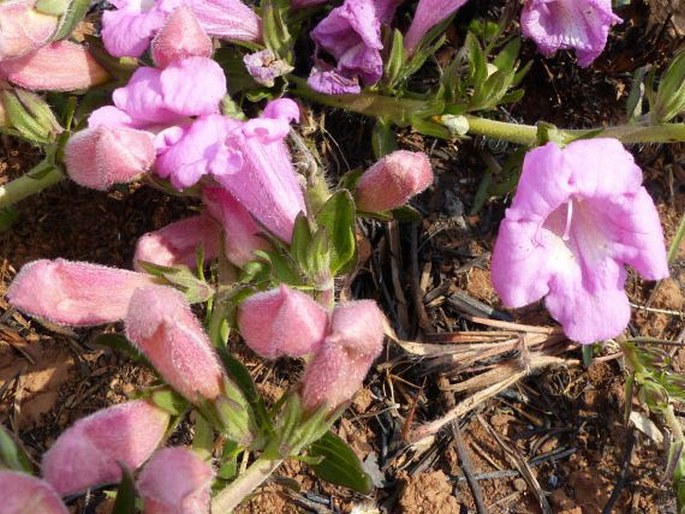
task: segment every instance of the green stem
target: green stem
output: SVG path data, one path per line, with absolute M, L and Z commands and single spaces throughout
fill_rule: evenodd
M 269 459 L 261 457 L 248 467 L 246 471 L 215 496 L 213 500 L 211 509 L 214 514 L 227 514 L 233 511 L 244 499 L 261 485 L 280 465 L 284 461 L 281 459 Z
M 670 404 L 661 411 L 662 414 L 666 423 L 673 434 L 676 441 L 685 441 L 685 437 L 680 420 L 676 417 L 673 406 Z
M 56 167 L 52 164 L 42 160 L 40 163 L 22 176 L 0 187 L 0 208 L 6 208 L 25 198 L 37 193 L 59 182 L 65 178 L 64 174 Z
M 681 241 L 685 235 L 685 212 L 681 219 L 679 226 L 669 249 L 668 254 L 668 263 L 671 264 L 677 255 Z

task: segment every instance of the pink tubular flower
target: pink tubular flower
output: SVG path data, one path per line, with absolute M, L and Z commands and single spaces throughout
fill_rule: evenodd
M 186 6 L 182 6 L 171 12 L 164 25 L 152 41 L 152 54 L 155 64 L 159 67 L 164 68 L 172 62 L 192 57 L 211 57 L 213 50 L 212 41 L 202 28 L 192 10 Z
M 307 366 L 303 379 L 302 397 L 306 408 L 314 409 L 325 403 L 331 409 L 350 399 L 361 386 L 370 366 L 382 350 L 384 331 L 384 317 L 374 301 L 362 300 L 338 306 L 333 312 L 329 334 Z
M 95 128 L 88 128 L 73 135 L 65 149 L 65 161 L 67 172 L 71 179 L 80 185 L 99 190 L 106 190 L 114 184 L 130 182 L 151 168 L 155 159 L 155 149 L 152 135 L 144 131 L 126 128 L 110 128 L 103 125 Z
M 316 352 L 322 344 L 328 325 L 327 313 L 323 307 L 306 294 L 282 285 L 278 288 L 255 294 L 241 304 L 238 315 L 238 322 L 241 334 L 250 348 L 262 357 L 273 359 L 284 356 L 297 357 Z
M 656 209 L 645 188 L 641 186 L 642 174 L 631 156 L 616 139 L 593 139 L 573 142 L 563 149 L 551 142 L 526 154 L 516 195 L 501 225 L 492 258 L 492 276 L 493 286 L 507 307 L 521 307 L 543 298 L 550 313 L 561 324 L 568 338 L 585 344 L 617 336 L 625 329 L 630 317 L 628 299 L 624 291 L 627 263 L 647 279 L 656 280 L 669 276 L 662 231 Z
M 137 289 L 132 295 L 125 321 L 127 338 L 139 348 L 169 385 L 193 403 L 203 398 L 212 400 L 222 394 L 224 377 L 211 344 L 200 323 L 190 309 L 183 295 L 174 289 L 162 286 L 150 286 Z
M 68 514 L 68 510 L 57 493 L 47 482 L 23 473 L 7 470 L 0 470 L 0 498 L 2 498 L 2 514 L 27 514 L 31 513 L 50 514 Z
M 405 50 L 410 54 L 414 52 L 425 35 L 431 28 L 445 20 L 465 4 L 467 0 L 420 0 L 417 7 L 414 17 L 404 39 Z
M 137 482 L 137 487 L 143 499 L 144 505 L 142 514 L 210 514 L 210 488 L 213 478 L 213 471 L 210 465 L 205 462 L 188 449 L 175 447 L 162 449 L 153 456 L 143 469 Z
M 575 49 L 579 65 L 583 67 L 589 66 L 602 52 L 606 44 L 610 27 L 623 21 L 612 13 L 611 0 L 525 0 L 521 18 L 522 35 L 534 40 L 543 55 L 550 56 L 560 49 Z
M 101 84 L 110 79 L 105 69 L 101 67 L 89 53 L 85 47 L 68 41 L 58 41 L 42 47 L 19 58 L 3 61 L 0 67 L 0 77 L 21 87 L 32 90 L 68 91 L 87 88 Z
M 0 2 L 0 62 L 21 57 L 49 43 L 58 26 L 59 17 L 38 12 L 34 8 L 35 0 L 15 0 L 13 1 Z
M 124 317 L 127 311 L 130 298 L 134 290 L 140 287 L 153 284 L 152 277 L 143 274 L 94 264 L 58 259 L 54 261 L 44 260 L 34 261 L 24 266 L 13 281 L 7 293 L 7 297 L 13 306 L 30 314 L 42 317 L 57 323 L 78 326 L 86 326 L 118 321 Z
M 142 272 L 140 265 L 141 261 L 168 267 L 180 264 L 193 268 L 197 268 L 197 253 L 198 247 L 202 246 L 205 260 L 209 260 L 218 256 L 220 251 L 220 243 L 219 224 L 206 214 L 201 214 L 172 223 L 159 230 L 145 234 L 137 240 L 134 258 L 134 268 Z
M 421 192 L 433 183 L 433 174 L 431 165 L 427 156 L 423 152 L 396 151 L 379 160 L 364 173 L 359 180 L 355 193 L 358 208 L 363 211 L 370 212 L 380 212 L 394 209 L 406 204 L 411 197 Z
M 382 24 L 387 23 L 392 19 L 397 5 L 397 0 L 345 0 L 342 6 L 336 8 L 313 29 L 311 36 L 316 46 L 315 58 L 318 62 L 315 66 L 308 82 L 310 86 L 320 92 L 328 94 L 347 93 L 356 93 L 360 91 L 359 81 L 368 86 L 376 84 L 383 75 L 383 61 L 380 53 L 383 47 L 380 31 Z M 335 70 L 330 70 L 328 65 L 317 58 L 323 52 L 330 54 L 337 62 Z M 338 79 L 339 74 L 343 80 Z
M 105 483 L 118 482 L 121 478 L 120 462 L 133 470 L 138 467 L 150 456 L 160 443 L 165 433 L 170 417 L 168 413 L 143 400 L 135 400 L 104 409 L 79 420 L 62 434 L 48 451 L 44 454 L 41 469 L 45 480 L 51 484 L 60 495 L 64 496 L 74 494 L 93 486 Z
M 223 227 L 224 241 L 224 251 L 230 262 L 239 267 L 243 267 L 249 262 L 255 259 L 254 251 L 271 249 L 270 243 L 260 235 L 263 231 L 257 224 L 247 210 L 224 188 L 203 188 L 203 200 L 210 214 Z

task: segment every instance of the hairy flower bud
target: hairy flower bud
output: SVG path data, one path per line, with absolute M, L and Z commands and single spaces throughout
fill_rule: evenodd
M 68 514 L 68 510 L 57 493 L 49 484 L 42 480 L 20 472 L 5 470 L 0 470 L 0 498 L 2 498 L 2 514 L 27 514 L 31 513 L 50 514 Z
M 253 295 L 241 304 L 238 315 L 238 322 L 241 334 L 248 345 L 258 354 L 266 358 L 277 358 L 283 356 L 297 357 L 317 351 L 324 339 L 328 322 L 326 310 L 308 295 L 282 285 L 278 288 Z
M 118 321 L 123 318 L 127 311 L 130 298 L 136 288 L 154 283 L 151 276 L 84 262 L 73 262 L 62 259 L 34 261 L 25 265 L 12 282 L 7 293 L 7 297 L 13 306 L 32 315 L 39 316 L 54 322 L 67 325 L 86 326 Z
M 361 386 L 370 366 L 381 352 L 384 334 L 384 316 L 374 301 L 362 300 L 338 306 L 333 312 L 329 334 L 317 352 L 307 366 L 303 379 L 302 395 L 305 406 L 311 410 L 325 404 L 332 409 L 351 398 Z
M 152 41 L 151 48 L 154 61 L 158 67 L 163 68 L 172 62 L 194 56 L 201 57 L 210 57 L 213 50 L 212 41 L 199 23 L 191 8 L 187 6 L 181 6 L 172 12 L 166 20 L 164 25 Z
M 63 496 L 74 494 L 93 486 L 105 483 L 117 482 L 122 478 L 119 462 L 132 469 L 139 467 L 156 449 L 165 433 L 170 417 L 167 412 L 143 400 L 135 400 L 104 409 L 79 420 L 62 434 L 53 445 L 44 455 L 41 468 L 43 477 Z
M 14 1 L 0 2 L 0 62 L 18 58 L 36 50 L 48 43 L 57 29 L 58 23 L 58 17 L 41 13 L 34 9 L 34 0 L 16 0 Z
M 143 514 L 208 514 L 210 510 L 210 488 L 213 477 L 213 471 L 210 465 L 205 462 L 190 450 L 178 447 L 162 449 L 153 456 L 143 469 L 137 482 L 137 487 L 144 501 Z
M 359 179 L 355 193 L 358 208 L 362 211 L 371 212 L 382 212 L 404 206 L 410 198 L 426 189 L 433 181 L 433 173 L 429 158 L 422 152 L 413 152 L 400 150 L 383 157 L 367 170 Z
M 183 295 L 175 289 L 163 286 L 150 286 L 137 289 L 131 297 L 128 312 L 125 318 L 126 332 L 128 339 L 138 347 L 169 385 L 192 402 L 199 402 L 202 398 L 213 400 L 222 393 L 224 376 L 210 342 L 200 323 L 191 310 Z

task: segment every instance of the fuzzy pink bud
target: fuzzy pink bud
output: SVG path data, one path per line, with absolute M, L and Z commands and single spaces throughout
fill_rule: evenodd
M 65 164 L 70 178 L 80 185 L 99 190 L 106 190 L 114 184 L 130 182 L 150 169 L 155 159 L 155 151 L 152 134 L 145 131 L 126 128 L 111 128 L 101 125 L 96 128 L 88 128 L 73 135 L 68 141 L 65 151 Z
M 33 8 L 34 0 L 15 0 L 13 1 L 0 2 L 0 62 L 21 57 L 47 44 L 57 29 L 58 23 L 58 17 L 38 12 Z
M 105 69 L 90 55 L 85 47 L 68 41 L 58 41 L 50 44 L 19 58 L 2 62 L 0 69 L 0 77 L 26 89 L 37 90 L 69 91 L 88 88 L 102 84 L 110 78 Z
M 135 400 L 104 409 L 79 420 L 71 427 L 61 434 L 55 443 L 44 455 L 41 468 L 43 477 L 63 496 L 74 494 L 99 484 L 117 482 L 121 479 L 121 469 L 118 462 L 134 470 L 147 460 L 160 443 L 166 431 L 170 416 L 167 412 L 143 400 Z
M 212 42 L 210 38 L 201 26 L 190 7 L 182 6 L 172 12 L 166 20 L 164 25 L 154 38 L 151 45 L 154 62 L 159 68 L 163 68 L 172 62 L 194 56 L 201 57 L 210 57 L 213 50 Z
M 208 514 L 210 510 L 210 488 L 213 478 L 213 471 L 210 465 L 205 462 L 190 450 L 182 448 L 175 447 L 162 449 L 153 456 L 142 471 L 136 485 L 144 501 L 143 514 Z
M 181 264 L 193 269 L 197 267 L 197 248 L 202 247 L 205 262 L 218 256 L 220 251 L 220 227 L 211 217 L 205 214 L 201 214 L 172 223 L 159 230 L 145 234 L 138 239 L 134 257 L 134 267 L 141 272 L 140 261 L 168 267 Z
M 362 211 L 369 212 L 379 212 L 391 210 L 405 205 L 410 198 L 426 189 L 433 181 L 433 173 L 429 158 L 422 152 L 400 151 L 392 152 L 372 165 L 360 178 L 355 193 L 358 208 Z
M 138 347 L 169 385 L 193 403 L 203 398 L 213 400 L 222 394 L 223 374 L 211 344 L 200 323 L 191 310 L 183 295 L 175 289 L 163 286 L 151 286 L 137 289 L 131 297 L 128 313 L 125 318 L 127 338 Z
M 332 316 L 330 332 L 320 348 L 308 365 L 304 373 L 302 395 L 305 406 L 310 409 L 314 409 L 325 403 L 332 409 L 351 398 L 357 390 L 361 388 L 364 379 L 371 365 L 382 351 L 384 332 L 384 316 L 375 303 L 369 300 L 363 300 L 341 305 L 335 309 Z
M 46 514 L 68 514 L 68 510 L 57 493 L 49 484 L 42 480 L 23 473 L 6 470 L 0 470 L 0 498 L 2 498 L 2 514 L 31 514 L 35 513 Z
M 229 192 L 222 188 L 204 188 L 203 193 L 203 198 L 209 213 L 223 226 L 224 238 L 224 250 L 228 259 L 238 267 L 242 267 L 249 262 L 255 260 L 254 252 L 258 250 L 266 250 L 271 248 L 269 242 L 260 235 L 263 231 L 258 225 L 247 210 Z
M 265 358 L 277 358 L 283 356 L 297 357 L 317 351 L 324 339 L 328 321 L 325 309 L 308 295 L 281 284 L 281 287 L 253 295 L 241 304 L 238 315 L 238 322 L 241 334 L 250 348 Z
M 47 260 L 34 261 L 25 265 L 13 281 L 7 293 L 7 297 L 13 306 L 32 315 L 38 316 L 60 324 L 87 326 L 118 321 L 125 316 L 131 295 L 136 288 L 154 283 L 150 276 L 125 270 L 117 269 L 95 264 L 58 259 L 53 261 Z

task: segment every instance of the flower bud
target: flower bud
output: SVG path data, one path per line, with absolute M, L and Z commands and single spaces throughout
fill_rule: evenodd
M 85 47 L 68 41 L 58 41 L 42 47 L 35 51 L 13 60 L 3 61 L 0 71 L 0 76 L 20 87 L 31 90 L 69 91 L 88 88 L 102 84 L 110 78 L 105 69 L 90 55 Z
M 67 325 L 86 326 L 118 321 L 125 316 L 131 295 L 136 288 L 154 283 L 150 276 L 129 271 L 83 262 L 73 262 L 62 259 L 51 260 L 39 260 L 26 264 L 14 279 L 7 293 L 7 297 L 13 306 L 32 315 L 39 316 L 54 322 Z
M 359 179 L 355 193 L 358 209 L 367 212 L 381 212 L 391 210 L 405 205 L 410 198 L 426 189 L 433 182 L 433 174 L 429 159 L 424 153 L 399 150 L 392 153 L 382 158 L 369 168 Z
M 79 420 L 62 434 L 53 445 L 44 455 L 41 468 L 43 477 L 63 496 L 74 494 L 99 484 L 117 482 L 122 478 L 119 462 L 132 469 L 139 467 L 152 453 L 160 443 L 166 431 L 170 416 L 167 412 L 143 400 L 135 400 L 104 409 Z
M 74 134 L 69 140 L 65 149 L 65 161 L 67 172 L 71 179 L 80 185 L 99 190 L 106 190 L 114 184 L 130 182 L 151 168 L 155 159 L 155 151 L 152 134 L 148 132 L 129 128 L 110 128 L 104 125 L 93 128 L 88 128 Z
M 267 48 L 244 56 L 243 60 L 249 73 L 256 82 L 267 87 L 273 87 L 275 83 L 276 78 L 287 74 L 295 69 L 285 61 L 278 58 L 271 50 Z
M 49 484 L 42 480 L 20 472 L 5 470 L 0 470 L 0 498 L 2 498 L 2 514 L 25 514 L 29 513 L 52 514 L 68 514 L 68 510 L 57 493 Z
M 145 234 L 137 240 L 134 258 L 134 268 L 143 272 L 139 262 L 148 262 L 156 265 L 169 267 L 180 264 L 185 265 L 192 269 L 197 267 L 197 249 L 201 246 L 205 260 L 213 259 L 219 255 L 220 249 L 220 227 L 211 217 L 205 214 L 201 214 L 172 223 L 159 230 Z
M 286 356 L 296 357 L 317 351 L 324 339 L 328 323 L 326 310 L 308 295 L 283 285 L 275 289 L 253 295 L 241 304 L 238 314 L 238 323 L 241 334 L 250 348 L 262 357 L 275 358 Z
M 200 25 L 192 10 L 187 6 L 181 6 L 172 12 L 166 20 L 164 25 L 152 41 L 151 47 L 153 59 L 158 68 L 163 68 L 172 62 L 194 56 L 210 58 L 213 50 L 212 42 L 210 38 Z
M 153 456 L 143 469 L 137 482 L 137 487 L 143 499 L 143 514 L 208 514 L 210 510 L 210 488 L 213 478 L 213 470 L 210 466 L 190 450 L 178 447 L 162 449 Z
M 138 347 L 168 384 L 190 401 L 196 403 L 203 398 L 213 400 L 222 393 L 224 376 L 211 344 L 200 323 L 191 310 L 182 294 L 177 290 L 163 286 L 150 286 L 137 289 L 132 295 L 125 321 L 127 338 Z
M 46 101 L 37 94 L 21 89 L 0 89 L 0 110 L 4 108 L 5 124 L 2 123 L 2 115 L 0 115 L 0 126 L 6 125 L 16 129 L 24 138 L 42 143 L 54 142 L 57 135 L 63 130 Z
M 228 259 L 238 267 L 242 267 L 249 262 L 255 259 L 254 251 L 259 250 L 266 250 L 271 248 L 269 242 L 260 235 L 263 231 L 257 224 L 249 213 L 229 192 L 222 188 L 204 188 L 203 193 L 203 198 L 209 213 L 223 226 L 224 238 L 224 250 Z
M 57 29 L 58 23 L 58 17 L 41 13 L 33 9 L 33 0 L 16 0 L 14 1 L 0 2 L 0 63 L 9 60 L 21 57 L 47 44 Z
M 342 305 L 335 309 L 332 315 L 330 332 L 317 352 L 307 366 L 303 379 L 302 395 L 304 404 L 308 409 L 314 409 L 325 403 L 332 409 L 351 398 L 361 386 L 370 366 L 382 351 L 384 332 L 384 316 L 375 303 L 369 300 L 361 300 Z

